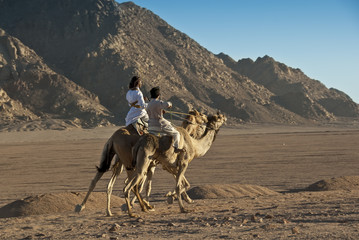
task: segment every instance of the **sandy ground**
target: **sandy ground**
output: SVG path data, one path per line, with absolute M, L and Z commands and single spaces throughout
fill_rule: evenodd
M 212 198 L 207 197 L 195 199 L 194 203 L 185 205 L 191 212 L 183 214 L 179 212 L 178 203 L 168 205 L 163 195 L 174 188 L 174 179 L 159 167 L 156 171 L 154 178 L 151 202 L 155 205 L 155 212 L 143 213 L 137 205 L 134 210 L 141 217 L 132 219 L 121 208 L 123 201 L 121 197 L 125 175 L 121 176 L 115 186 L 114 195 L 120 196 L 114 202 L 112 212 L 116 214 L 112 217 L 105 217 L 105 194 L 106 186 L 111 174 L 107 173 L 96 187 L 93 199 L 96 204 L 78 214 L 64 206 L 70 195 L 79 197 L 71 201 L 80 203 L 95 173 L 95 167 L 98 163 L 103 146 L 116 128 L 101 128 L 90 130 L 15 132 L 0 132 L 0 207 L 5 208 L 14 201 L 32 196 L 38 196 L 27 200 L 45 208 L 38 199 L 45 198 L 52 194 L 59 200 L 55 203 L 52 199 L 46 204 L 60 204 L 57 212 L 35 215 L 6 218 L 0 214 L 0 239 L 204 239 L 359 239 L 359 183 L 353 182 L 338 190 L 332 191 L 304 191 L 307 186 L 320 180 L 358 175 L 359 163 L 359 129 L 347 127 L 295 127 L 246 125 L 235 128 L 223 128 L 207 154 L 191 163 L 186 175 L 192 187 L 210 186 L 218 192 L 228 193 L 247 189 L 236 196 L 229 194 L 220 194 Z M 258 193 L 254 190 L 257 186 L 267 190 Z

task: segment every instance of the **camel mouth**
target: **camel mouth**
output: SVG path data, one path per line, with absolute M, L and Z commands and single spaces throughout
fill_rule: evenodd
M 218 113 L 214 115 L 210 115 L 206 118 L 208 118 L 207 127 L 210 130 L 214 130 L 218 131 L 221 126 L 227 121 L 227 119 L 223 114 L 219 113 Z

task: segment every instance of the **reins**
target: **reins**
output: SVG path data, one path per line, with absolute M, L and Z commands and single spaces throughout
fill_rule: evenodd
M 190 116 L 193 114 L 185 113 L 181 112 L 171 111 L 166 110 L 166 112 L 174 114 L 186 115 Z
M 170 113 L 171 117 L 171 123 L 172 121 L 172 116 L 176 117 L 177 118 L 185 121 L 189 123 L 189 124 L 198 125 L 204 125 L 206 124 L 201 124 L 192 122 L 185 118 L 179 115 L 193 116 L 194 116 L 194 115 L 187 113 L 173 111 L 169 111 L 167 110 L 164 112 L 169 113 Z

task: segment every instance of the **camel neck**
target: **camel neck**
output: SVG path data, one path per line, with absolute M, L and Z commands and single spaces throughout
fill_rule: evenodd
M 210 148 L 216 136 L 217 132 L 216 130 L 210 129 L 207 128 L 202 138 L 198 139 L 194 139 L 194 144 L 196 151 L 196 157 L 200 157 L 205 155 L 206 153 Z

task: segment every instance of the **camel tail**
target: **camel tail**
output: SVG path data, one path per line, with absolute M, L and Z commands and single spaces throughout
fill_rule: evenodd
M 104 172 L 108 171 L 111 165 L 111 162 L 115 154 L 113 147 L 113 142 L 111 138 L 106 142 L 101 156 L 100 165 L 97 169 L 98 172 Z

